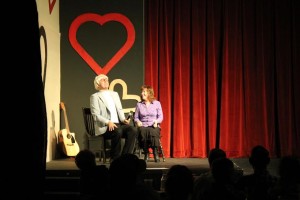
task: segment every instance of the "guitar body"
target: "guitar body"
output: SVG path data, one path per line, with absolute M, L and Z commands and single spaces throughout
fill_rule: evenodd
M 61 130 L 60 130 L 58 134 L 59 134 L 59 141 L 62 148 L 63 153 L 68 156 L 72 157 L 77 155 L 79 153 L 80 149 L 78 143 L 76 142 L 75 135 L 74 133 L 68 133 L 68 131 L 67 129 L 63 129 Z
M 61 102 L 60 105 L 61 108 L 64 112 L 64 117 L 66 128 L 59 131 L 58 136 L 60 145 L 61 145 L 63 153 L 68 156 L 73 157 L 77 155 L 79 153 L 80 149 L 78 143 L 77 143 L 75 138 L 75 134 L 70 132 L 65 106 L 63 102 Z

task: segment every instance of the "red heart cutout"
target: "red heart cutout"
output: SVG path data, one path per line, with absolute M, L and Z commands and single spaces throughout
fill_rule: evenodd
M 135 30 L 133 25 L 129 19 L 123 15 L 118 13 L 112 13 L 106 14 L 102 16 L 98 14 L 88 13 L 79 16 L 73 21 L 70 27 L 69 32 L 69 38 L 70 42 L 73 47 L 77 52 L 87 63 L 96 74 L 107 74 L 115 65 L 128 51 L 132 46 L 135 40 Z M 105 66 L 101 67 L 86 51 L 78 42 L 76 38 L 76 34 L 79 27 L 84 23 L 89 22 L 87 21 L 92 21 L 103 25 L 107 22 L 111 21 L 115 21 L 119 22 L 124 25 L 127 31 L 127 39 L 125 43 L 107 63 Z
M 51 0 L 53 1 L 49 0 L 48 1 L 49 10 L 50 14 L 51 14 L 56 2 L 56 0 Z

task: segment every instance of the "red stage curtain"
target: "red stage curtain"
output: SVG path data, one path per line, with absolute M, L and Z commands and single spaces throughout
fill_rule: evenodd
M 300 86 L 298 82 L 300 78 L 299 41 L 300 35 L 299 22 L 300 0 L 192 0 L 145 0 L 145 83 L 153 86 L 157 97 L 162 103 L 164 114 L 164 120 L 162 124 L 162 141 L 167 157 L 181 158 L 186 157 L 207 157 L 208 150 L 215 147 L 223 148 L 229 157 L 247 157 L 254 145 L 260 144 L 269 149 L 272 157 L 279 157 L 285 155 L 300 155 Z

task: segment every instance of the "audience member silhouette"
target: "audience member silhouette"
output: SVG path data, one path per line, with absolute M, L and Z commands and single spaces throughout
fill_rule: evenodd
M 80 169 L 80 180 L 79 185 L 80 199 L 83 200 L 89 200 L 96 199 L 102 192 L 106 192 L 108 188 L 109 181 L 109 177 L 108 168 L 104 165 L 100 165 L 99 167 L 96 163 L 96 158 L 94 153 L 87 149 L 83 149 L 85 150 L 82 150 L 77 154 L 75 158 L 75 162 L 76 166 Z
M 210 170 L 201 174 L 200 175 L 200 176 L 195 179 L 194 185 L 194 189 L 192 197 L 193 200 L 199 200 L 203 194 L 207 187 L 210 187 L 214 180 L 214 179 L 211 172 L 212 164 L 213 161 L 218 158 L 226 158 L 226 152 L 223 150 L 219 148 L 214 148 L 210 150 L 208 156 L 208 162 Z
M 194 178 L 192 172 L 187 166 L 178 164 L 171 166 L 166 175 L 165 190 L 165 192 L 161 194 L 162 199 L 171 200 L 186 200 L 190 199 L 193 191 Z
M 42 1 L 32 0 L 26 1 L 7 1 L 4 7 L 10 8 L 14 8 L 14 19 L 10 18 L 6 18 L 2 28 L 9 30 L 2 33 L 2 37 L 7 41 L 2 43 L 3 50 L 2 57 L 10 59 L 10 67 L 5 68 L 5 75 L 12 76 L 19 82 L 26 83 L 26 88 L 28 88 L 28 93 L 22 97 L 22 106 L 10 106 L 10 113 L 25 113 L 29 114 L 17 123 L 21 126 L 30 131 L 30 136 L 27 134 L 19 134 L 14 143 L 19 150 L 26 154 L 26 163 L 20 165 L 20 160 L 15 158 L 11 153 L 4 154 L 3 160 L 10 164 L 0 166 L 3 170 L 1 177 L 3 185 L 1 192 L 2 198 L 9 197 L 13 199 L 21 198 L 24 199 L 43 199 L 44 195 L 44 189 L 45 177 L 47 173 L 46 166 L 46 158 L 52 158 L 47 149 L 52 143 L 48 140 L 50 136 L 49 130 L 51 126 L 47 109 L 49 104 L 45 101 L 46 94 L 51 93 L 49 90 L 45 92 L 43 87 L 42 72 L 42 63 L 47 63 L 46 60 L 42 60 L 41 52 L 48 53 L 39 47 L 45 45 L 40 36 L 39 28 L 46 24 L 41 24 L 41 18 L 42 14 L 39 6 Z M 13 84 L 5 85 L 5 94 L 10 97 L 3 99 L 5 105 L 11 105 L 11 98 L 14 99 L 19 96 L 13 88 Z M 15 125 L 14 121 L 7 117 L 1 123 L 6 124 L 10 127 Z M 11 134 L 2 134 L 2 141 L 11 139 Z M 14 53 L 12 46 L 17 47 L 18 51 Z M 17 67 L 20 65 L 19 60 L 24 67 Z M 24 188 L 29 185 L 30 181 L 30 189 Z M 48 38 L 48 42 L 53 41 Z M 47 58 L 46 54 L 43 58 Z M 48 58 L 52 57 L 48 54 Z M 49 61 L 47 65 L 51 65 Z M 18 19 L 17 24 L 15 20 Z
M 113 199 L 111 200 L 120 199 L 127 199 L 136 200 L 140 199 L 151 200 L 159 200 L 159 193 L 152 188 L 143 183 L 141 180 L 144 174 L 145 166 L 137 156 L 133 154 L 123 154 L 115 159 L 114 159 L 109 168 L 110 180 L 110 191 L 106 194 L 106 199 Z
M 138 160 L 139 164 L 138 162 L 137 178 L 137 184 L 145 184 L 145 176 L 147 168 L 147 164 L 145 160 L 141 159 Z
M 158 192 L 154 190 L 153 185 L 145 182 L 146 172 L 147 168 L 147 164 L 145 160 L 143 159 L 139 159 L 138 161 L 137 180 L 136 184 L 137 194 L 141 199 L 158 200 L 160 199 L 160 196 Z
M 270 162 L 269 151 L 264 147 L 260 145 L 257 145 L 252 148 L 251 154 L 249 158 L 249 162 L 251 165 L 253 169 L 253 174 L 245 175 L 241 177 L 237 185 L 246 193 L 247 199 L 248 200 L 255 200 L 266 199 L 270 198 L 268 194 L 269 194 L 269 190 L 274 187 L 278 179 L 276 176 L 270 174 L 267 168 Z
M 274 188 L 269 191 L 272 200 L 299 200 L 300 198 L 300 163 L 299 159 L 293 156 L 285 156 L 280 159 L 278 170 L 279 178 L 279 180 Z
M 236 188 L 233 177 L 235 169 L 234 168 L 234 163 L 229 159 L 225 157 L 221 157 L 216 159 L 212 162 L 211 171 L 211 173 L 213 178 L 212 182 L 208 186 L 204 188 L 202 193 L 198 197 L 199 199 L 204 200 L 245 200 L 246 198 L 244 192 Z

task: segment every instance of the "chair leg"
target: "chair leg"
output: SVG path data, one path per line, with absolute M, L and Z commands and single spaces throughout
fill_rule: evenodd
M 138 155 L 140 159 L 142 154 L 142 149 L 140 148 L 138 151 Z
M 141 158 L 142 150 L 141 146 L 138 140 L 139 139 L 136 139 L 135 146 L 133 152 L 133 154 L 137 155 L 140 159 Z
M 163 148 L 162 146 L 158 147 L 160 148 L 160 153 L 162 156 L 163 162 L 165 162 L 165 157 L 164 153 Z
M 100 151 L 101 152 L 97 152 L 94 154 L 98 155 L 99 162 L 103 161 L 102 160 L 102 152 Z
M 159 144 L 160 144 L 159 148 L 159 152 L 162 156 L 163 162 L 165 162 L 165 157 L 163 147 L 160 140 L 159 139 Z
M 106 153 L 104 149 L 102 152 L 103 157 L 102 155 L 103 160 L 103 164 L 107 163 L 106 162 Z

